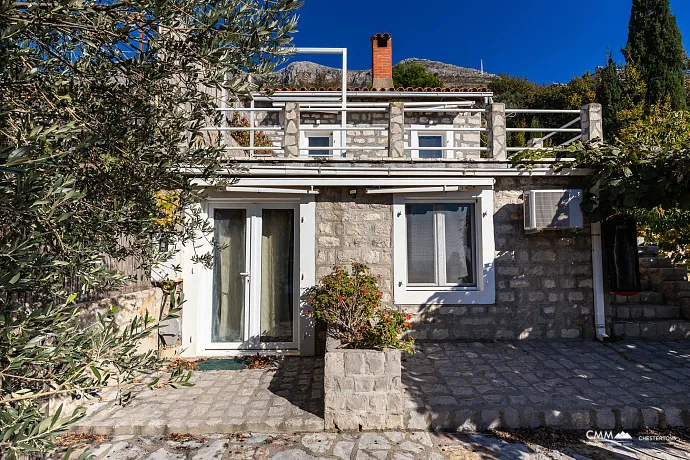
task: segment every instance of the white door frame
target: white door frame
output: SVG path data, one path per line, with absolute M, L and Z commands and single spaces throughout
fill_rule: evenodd
M 231 356 L 254 353 L 258 350 L 274 353 L 299 354 L 307 356 L 313 355 L 315 346 L 314 321 L 305 315 L 307 309 L 302 300 L 303 291 L 315 283 L 315 203 L 313 195 L 297 198 L 291 197 L 257 198 L 256 195 L 239 197 L 234 193 L 232 197 L 212 198 L 202 204 L 202 213 L 213 226 L 213 210 L 223 208 L 247 209 L 247 238 L 249 242 L 247 257 L 252 257 L 247 266 L 256 267 L 251 275 L 247 299 L 258 299 L 256 306 L 260 303 L 261 253 L 261 208 L 295 209 L 294 276 L 293 284 L 294 306 L 293 343 L 260 343 L 258 335 L 251 345 L 235 343 L 211 343 L 213 270 L 191 262 L 191 254 L 203 254 L 212 250 L 210 239 L 197 240 L 195 248 L 186 247 L 183 271 L 186 302 L 183 308 L 183 356 Z M 260 324 L 260 310 L 248 305 L 249 316 L 245 316 L 246 337 L 251 337 L 250 324 Z M 252 226 L 258 230 L 252 231 Z

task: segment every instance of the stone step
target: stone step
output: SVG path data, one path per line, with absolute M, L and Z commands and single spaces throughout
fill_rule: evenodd
M 690 297 L 690 281 L 684 280 L 679 280 L 677 281 L 666 281 L 661 284 L 660 291 L 662 293 L 665 303 L 678 303 L 680 299 Z
M 672 258 L 653 257 L 639 257 L 639 265 L 641 270 L 647 268 L 672 268 L 673 266 Z
M 663 320 L 626 320 L 614 319 L 611 323 L 612 331 L 614 336 L 628 340 L 635 339 L 664 340 L 677 340 L 690 339 L 690 321 L 669 319 Z
M 612 294 L 612 304 L 663 304 L 664 300 L 663 296 L 660 292 L 654 291 L 643 291 L 638 294 L 631 296 L 623 296 Z
M 653 304 L 626 304 L 622 305 L 618 304 L 616 305 L 612 305 L 614 318 L 623 319 L 680 319 L 680 307 L 675 305 Z
M 658 290 L 664 282 L 675 281 L 688 281 L 688 272 L 686 268 L 668 267 L 662 268 L 640 268 L 640 275 L 642 280 L 647 281 L 651 290 Z
M 686 298 L 681 298 L 679 299 L 680 311 L 680 318 L 686 320 L 690 320 L 690 297 L 684 297 Z

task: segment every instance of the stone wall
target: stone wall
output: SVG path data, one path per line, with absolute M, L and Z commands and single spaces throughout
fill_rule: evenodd
M 354 262 L 362 262 L 369 266 L 373 274 L 379 278 L 379 283 L 384 295 L 383 302 L 391 302 L 392 296 L 392 195 L 366 195 L 363 188 L 358 189 L 355 195 L 350 195 L 350 188 L 331 188 L 323 187 L 317 196 L 316 209 L 316 273 L 317 279 L 330 273 L 334 265 L 348 265 Z
M 396 137 L 396 153 L 390 154 L 389 131 L 389 115 L 388 111 L 374 112 L 353 112 L 348 113 L 348 125 L 362 128 L 347 131 L 347 145 L 359 149 L 348 151 L 348 157 L 364 160 L 406 156 L 410 156 L 410 150 L 397 150 L 410 147 L 410 131 L 404 131 L 402 138 Z M 480 113 L 463 112 L 459 113 L 419 112 L 409 112 L 405 115 L 403 129 L 408 129 L 413 125 L 429 125 L 431 130 L 445 132 L 445 127 L 462 128 L 477 128 L 487 124 Z M 294 109 L 294 103 L 291 108 L 286 106 L 286 112 L 255 112 L 255 122 L 257 126 L 285 126 L 286 132 L 268 130 L 262 133 L 276 146 L 284 145 L 287 151 L 284 156 L 295 156 L 294 143 L 299 134 L 292 129 L 287 129 L 291 120 L 289 112 Z M 451 153 L 444 152 L 444 157 L 460 159 L 478 159 L 481 151 L 474 149 L 468 150 L 460 148 L 487 146 L 479 131 L 455 131 L 450 134 L 452 141 L 449 145 L 459 148 Z M 322 125 L 324 131 L 329 131 L 329 126 L 341 126 L 341 116 L 337 113 L 311 112 L 300 111 L 298 115 L 301 125 L 312 127 Z M 233 156 L 246 156 L 242 150 Z M 340 136 L 341 131 L 333 131 L 333 136 Z M 243 117 L 249 118 L 247 112 L 242 112 Z M 362 147 L 377 147 L 370 150 Z M 386 128 L 386 130 L 372 129 L 373 128 Z M 305 155 L 305 150 L 299 153 Z
M 147 313 L 155 318 L 159 318 L 162 311 L 167 308 L 167 299 L 160 288 L 152 288 L 136 292 L 116 295 L 103 299 L 79 304 L 80 309 L 79 324 L 84 327 L 88 327 L 97 323 L 99 314 L 104 315 L 108 314 L 114 306 L 118 307 L 114 317 L 118 331 L 122 332 L 131 322 L 136 317 L 141 317 Z M 43 409 L 51 416 L 62 405 L 62 414 L 70 414 L 78 407 L 83 405 L 83 401 L 75 399 L 70 395 L 53 395 L 47 402 Z M 159 351 L 158 340 L 158 334 L 154 332 L 139 343 L 137 353 L 145 353 L 149 351 Z M 161 353 L 170 357 L 175 351 L 172 347 L 168 353 Z
M 403 390 L 401 380 L 401 350 L 393 350 L 379 351 L 375 350 L 335 349 L 330 344 L 325 356 L 324 377 L 324 390 L 325 404 L 324 417 L 326 430 L 370 430 L 399 429 L 403 428 Z
M 587 338 L 594 335 L 591 246 L 589 225 L 578 231 L 549 231 L 526 235 L 523 229 L 523 191 L 532 189 L 581 188 L 581 178 L 499 178 L 496 183 L 494 219 L 496 255 L 496 303 L 492 305 L 406 305 L 399 307 L 414 316 L 412 334 L 419 340 L 483 340 L 508 339 Z M 316 268 L 317 279 L 331 272 L 333 264 L 346 265 L 359 261 L 368 264 L 379 280 L 386 304 L 392 302 L 393 263 L 392 258 L 392 195 L 366 195 L 361 188 L 353 197 L 347 188 L 321 188 L 317 199 L 317 229 Z
M 577 188 L 581 186 L 577 179 L 536 177 L 532 178 L 498 178 L 495 187 L 495 211 L 494 215 L 496 258 L 496 303 L 492 305 L 403 305 L 403 310 L 414 315 L 412 334 L 419 340 L 484 340 L 505 339 L 584 338 L 594 336 L 591 246 L 589 226 L 579 231 L 549 231 L 526 235 L 523 229 L 523 190 L 558 188 Z
M 128 326 L 135 317 L 143 317 L 147 311 L 149 315 L 156 319 L 160 317 L 161 313 L 167 306 L 167 299 L 160 288 L 152 288 L 132 293 L 122 294 L 92 302 L 87 302 L 80 304 L 81 311 L 80 322 L 86 326 L 92 325 L 98 321 L 98 314 L 106 315 L 114 306 L 118 307 L 114 317 L 116 326 L 121 331 Z M 138 350 L 141 353 L 152 350 L 158 351 L 158 334 L 153 333 L 142 341 Z
M 411 125 L 428 125 L 430 130 L 440 132 L 446 132 L 445 127 L 460 128 L 480 128 L 485 121 L 482 118 L 482 114 L 473 112 L 446 113 L 432 112 L 407 112 L 404 118 L 404 125 L 406 129 L 411 127 Z M 487 146 L 482 140 L 480 131 L 453 131 L 450 135 L 452 139 L 450 147 L 458 147 L 458 150 L 448 151 L 443 152 L 444 158 L 468 159 L 469 160 L 480 158 L 480 151 L 475 149 L 461 149 L 461 147 L 476 147 Z M 411 146 L 410 131 L 404 131 L 404 145 L 407 147 Z M 404 155 L 409 156 L 411 152 L 407 149 Z M 434 129 L 438 126 L 438 130 Z

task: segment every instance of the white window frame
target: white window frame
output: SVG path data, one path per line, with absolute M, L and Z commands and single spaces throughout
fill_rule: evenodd
M 446 125 L 412 124 L 410 134 L 410 145 L 412 158 L 420 159 L 419 140 L 419 136 L 442 136 L 442 147 L 448 148 L 453 147 L 453 131 L 449 129 L 453 125 Z M 442 150 L 442 158 L 454 158 L 454 150 Z
M 394 301 L 398 304 L 408 305 L 425 304 L 495 304 L 495 277 L 494 270 L 495 248 L 493 222 L 494 206 L 493 188 L 487 187 L 473 187 L 465 191 L 448 193 L 441 195 L 394 195 L 393 213 L 394 223 L 394 254 Z M 475 275 L 476 285 L 471 286 L 461 285 L 440 286 L 436 285 L 407 285 L 407 230 L 406 205 L 415 203 L 438 204 L 450 203 L 474 203 L 473 226 L 474 233 Z
M 300 155 L 302 156 L 315 158 L 322 157 L 335 156 L 337 157 L 342 155 L 342 151 L 336 149 L 341 147 L 341 136 L 325 127 L 324 129 L 312 129 L 308 130 L 300 129 Z M 335 148 L 329 152 L 329 155 L 310 155 L 309 138 L 311 137 L 330 137 L 330 142 L 329 147 Z M 323 126 L 316 124 L 312 125 L 301 125 L 301 127 L 321 128 Z M 313 148 L 313 150 L 320 150 L 317 148 Z

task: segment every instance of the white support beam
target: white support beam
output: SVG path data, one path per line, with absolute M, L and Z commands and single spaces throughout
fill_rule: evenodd
M 456 192 L 460 190 L 461 186 L 452 186 L 445 185 L 441 186 L 419 187 L 398 187 L 388 188 L 366 189 L 365 194 L 386 194 L 403 193 L 407 194 L 412 193 L 427 193 L 450 192 Z

